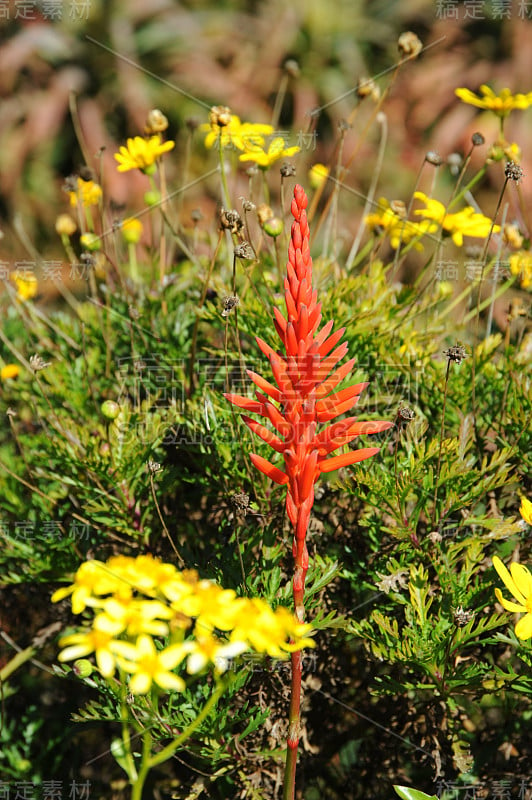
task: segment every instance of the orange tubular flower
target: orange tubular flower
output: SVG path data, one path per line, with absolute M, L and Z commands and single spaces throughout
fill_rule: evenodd
M 317 293 L 312 286 L 312 261 L 309 248 L 309 228 L 306 215 L 307 198 L 302 186 L 296 185 L 291 208 L 295 221 L 292 225 L 286 276 L 284 283 L 287 319 L 274 307 L 275 326 L 287 356 L 282 356 L 257 336 L 258 347 L 269 358 L 276 386 L 252 371 L 247 373 L 257 388 L 255 400 L 234 394 L 225 394 L 226 398 L 245 411 L 260 415 L 270 422 L 276 432 L 243 414 L 243 421 L 261 438 L 284 457 L 284 471 L 256 453 L 250 456 L 256 467 L 278 484 L 287 485 L 286 508 L 295 533 L 294 547 L 295 569 L 293 586 L 296 615 L 302 622 L 304 585 L 308 564 L 308 554 L 305 541 L 311 510 L 314 502 L 314 485 L 320 475 L 358 462 L 377 454 L 379 447 L 364 448 L 333 456 L 335 450 L 353 441 L 358 435 L 385 431 L 392 426 L 391 422 L 358 422 L 351 416 L 325 427 L 321 427 L 355 406 L 367 383 L 357 384 L 337 391 L 333 391 L 350 372 L 355 362 L 352 358 L 341 366 L 336 366 L 347 353 L 348 343 L 339 344 L 346 328 L 332 332 L 333 321 L 328 322 L 318 331 L 321 320 L 321 303 L 317 302 Z

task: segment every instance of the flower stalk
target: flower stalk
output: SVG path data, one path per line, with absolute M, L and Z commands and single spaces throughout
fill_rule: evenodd
M 355 417 L 350 416 L 327 426 L 322 426 L 354 408 L 367 382 L 336 390 L 351 371 L 355 358 L 337 366 L 347 353 L 348 345 L 340 341 L 346 329 L 333 330 L 333 320 L 321 327 L 321 305 L 312 284 L 312 262 L 309 246 L 309 229 L 306 212 L 307 198 L 302 186 L 296 185 L 291 206 L 293 218 L 284 286 L 285 292 L 286 317 L 274 307 L 274 324 L 284 350 L 283 356 L 257 336 L 257 344 L 270 363 L 276 385 L 248 369 L 247 374 L 256 387 L 256 400 L 236 394 L 225 394 L 228 400 L 245 411 L 263 417 L 274 430 L 244 414 L 242 418 L 251 430 L 284 458 L 283 470 L 260 455 L 252 453 L 249 457 L 258 469 L 278 484 L 287 486 L 286 510 L 294 532 L 293 550 L 294 570 L 292 583 L 295 613 L 298 622 L 303 622 L 305 615 L 304 599 L 305 581 L 309 563 L 306 535 L 314 499 L 314 485 L 321 474 L 331 472 L 375 455 L 380 448 L 362 448 L 331 456 L 335 450 L 352 442 L 361 434 L 378 433 L 388 429 L 393 423 L 384 421 L 357 422 Z M 295 771 L 299 736 L 302 669 L 301 659 L 292 653 L 292 683 L 284 793 L 285 800 L 295 796 Z

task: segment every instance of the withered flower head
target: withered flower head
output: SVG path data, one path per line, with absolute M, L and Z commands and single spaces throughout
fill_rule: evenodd
M 255 258 L 255 254 L 250 244 L 246 241 L 243 241 L 234 247 L 234 253 L 235 257 L 244 260 L 252 260 Z
M 286 163 L 286 162 L 282 164 L 280 169 L 280 173 L 283 178 L 293 177 L 296 173 L 296 167 L 292 164 Z
M 505 167 L 505 177 L 509 180 L 511 180 L 518 184 L 524 175 L 523 169 L 513 161 L 509 161 Z
M 163 132 L 168 129 L 168 118 L 158 109 L 151 109 L 148 114 L 144 130 L 147 135 L 151 135 Z
M 209 118 L 210 125 L 221 127 L 220 128 L 228 126 L 231 122 L 231 118 L 232 116 L 230 108 L 226 106 L 214 106 L 210 109 Z
M 398 40 L 398 46 L 399 52 L 404 59 L 411 59 L 415 58 L 419 55 L 423 48 L 422 43 L 419 38 L 415 33 L 409 31 L 401 34 Z
M 442 353 L 451 361 L 457 364 L 461 364 L 464 359 L 468 357 L 467 353 L 464 346 L 459 344 L 455 344 Z
M 227 210 L 222 208 L 220 211 L 220 224 L 222 229 L 228 230 L 233 234 L 237 234 L 243 227 L 243 222 L 239 213 L 235 210 Z
M 260 226 L 263 227 L 265 223 L 269 220 L 274 217 L 274 213 L 271 207 L 264 203 L 257 207 L 257 216 Z
M 484 144 L 485 142 L 485 138 L 482 133 L 478 132 L 474 132 L 471 138 L 471 140 L 473 145 L 476 146 L 480 146 Z
M 356 94 L 359 99 L 363 99 L 370 96 L 376 103 L 380 98 L 380 89 L 372 78 L 362 78 L 356 88 Z
M 239 300 L 238 296 L 234 295 L 230 295 L 223 298 L 223 305 L 222 316 L 227 317 L 235 307 L 239 305 Z

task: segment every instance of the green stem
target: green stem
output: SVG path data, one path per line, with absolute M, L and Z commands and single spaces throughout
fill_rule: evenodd
M 152 743 L 152 737 L 149 729 L 145 729 L 143 733 L 142 762 L 137 778 L 133 784 L 132 789 L 131 800 L 141 800 L 143 787 L 150 768 L 150 758 Z
M 151 758 L 149 759 L 148 764 L 149 769 L 168 760 L 175 752 L 192 734 L 208 716 L 216 706 L 221 696 L 229 685 L 229 680 L 219 680 L 217 685 L 213 693 L 206 704 L 193 722 L 184 730 L 182 734 Z

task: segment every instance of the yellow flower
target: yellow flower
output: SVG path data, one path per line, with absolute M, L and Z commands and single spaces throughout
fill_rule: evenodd
M 80 177 L 77 177 L 77 189 L 74 191 L 69 191 L 70 203 L 71 206 L 75 207 L 79 204 L 83 207 L 88 207 L 94 205 L 98 205 L 102 197 L 102 189 L 98 184 L 91 180 L 86 181 Z
M 218 672 L 224 672 L 228 665 L 227 661 L 241 654 L 249 649 L 248 643 L 239 641 L 229 642 L 223 642 L 213 636 L 207 628 L 204 632 L 200 627 L 195 633 L 195 638 L 182 644 L 188 654 L 187 661 L 187 673 L 196 674 L 202 671 L 211 664 L 215 665 Z
M 154 135 L 147 139 L 139 136 L 127 139 L 127 146 L 121 146 L 118 153 L 113 154 L 118 164 L 117 171 L 124 172 L 134 169 L 138 169 L 147 174 L 152 174 L 155 170 L 155 163 L 164 153 L 173 149 L 175 144 L 174 141 L 169 141 L 163 142 L 159 135 Z
M 237 115 L 231 115 L 229 123 L 223 127 L 213 123 L 205 123 L 200 126 L 200 130 L 207 131 L 204 143 L 206 147 L 210 149 L 214 146 L 225 148 L 233 147 L 240 150 L 245 150 L 247 145 L 253 147 L 260 147 L 264 142 L 264 137 L 270 135 L 274 130 L 272 126 L 268 124 L 254 123 L 242 123 L 240 119 Z
M 287 608 L 279 607 L 274 611 L 262 599 L 256 598 L 247 601 L 240 607 L 235 626 L 230 636 L 230 641 L 248 643 L 254 651 L 280 658 L 285 657 L 287 652 L 293 652 L 308 647 L 313 647 L 316 643 L 306 635 L 312 630 L 312 625 L 299 623 L 291 612 Z
M 435 199 L 427 197 L 423 192 L 416 191 L 413 197 L 425 203 L 426 209 L 417 209 L 414 214 L 428 220 L 433 220 L 451 235 L 453 242 L 458 246 L 462 246 L 464 236 L 475 238 L 486 238 L 490 233 L 492 222 L 489 218 L 477 212 L 470 206 L 456 213 L 447 213 L 444 205 Z M 500 226 L 493 225 L 493 233 L 500 232 Z
M 390 241 L 392 248 L 396 249 L 402 245 L 408 245 L 412 240 L 416 240 L 426 234 L 436 230 L 436 226 L 430 222 L 416 223 L 408 221 L 405 217 L 399 215 L 393 208 L 386 198 L 380 198 L 378 202 L 377 211 L 365 217 L 365 224 L 375 233 L 379 233 L 380 228 L 386 233 Z M 414 245 L 415 249 L 422 250 L 423 246 L 417 240 Z
M 517 143 L 513 142 L 514 143 L 507 144 L 503 149 L 505 157 L 510 161 L 512 161 L 517 164 L 520 164 L 522 157 L 522 151 Z
M 532 525 L 532 502 L 527 499 L 526 497 L 522 496 L 521 499 L 520 513 L 523 519 L 530 525 Z
M 530 288 L 532 285 L 532 251 L 522 250 L 511 255 L 509 259 L 510 270 L 513 275 L 519 275 L 521 288 L 526 289 Z
M 91 560 L 83 563 L 77 571 L 72 585 L 58 589 L 52 596 L 52 602 L 57 602 L 72 594 L 72 609 L 74 614 L 79 614 L 88 606 L 95 606 L 103 604 L 99 596 L 114 592 L 121 588 L 124 582 L 110 571 L 107 565 L 97 560 Z M 131 588 L 126 584 L 127 591 L 131 594 Z
M 157 600 L 136 600 L 129 598 L 118 600 L 113 597 L 103 602 L 103 610 L 107 617 L 114 620 L 121 625 L 121 631 L 125 631 L 127 635 L 134 638 L 143 633 L 158 636 L 166 636 L 169 631 L 168 625 L 162 620 L 170 620 L 174 613 L 168 606 Z
M 60 662 L 81 658 L 94 652 L 99 669 L 104 677 L 111 677 L 114 673 L 116 666 L 116 649 L 122 644 L 114 639 L 122 630 L 121 623 L 110 619 L 102 613 L 95 618 L 92 630 L 72 634 L 64 637 L 59 642 L 60 646 L 66 648 L 57 656 Z
M 309 171 L 308 175 L 310 184 L 313 189 L 316 189 L 323 185 L 327 178 L 330 172 L 330 168 L 320 163 L 317 163 L 312 166 Z
M 498 600 L 505 609 L 517 613 L 525 613 L 525 616 L 518 621 L 515 628 L 515 632 L 518 638 L 525 639 L 532 637 L 532 575 L 527 568 L 517 562 L 513 562 L 510 566 L 510 573 L 498 557 L 493 556 L 493 565 L 507 588 L 518 602 L 516 603 L 507 600 L 503 597 L 500 589 L 496 587 L 495 592 Z
M 475 94 L 467 88 L 457 88 L 454 93 L 464 102 L 475 106 L 482 109 L 486 109 L 492 111 L 501 117 L 505 117 L 512 111 L 516 109 L 525 109 L 532 105 L 532 93 L 512 95 L 508 88 L 503 89 L 499 95 L 496 95 L 494 91 L 487 85 L 480 85 L 481 97 Z
M 285 147 L 285 140 L 281 137 L 276 137 L 269 143 L 268 151 L 248 140 L 244 142 L 246 152 L 239 156 L 240 161 L 253 161 L 262 169 L 267 169 L 278 160 L 282 158 L 289 157 L 300 151 L 300 146 Z
M 127 218 L 122 221 L 121 225 L 122 235 L 126 243 L 131 244 L 137 244 L 140 240 L 142 234 L 143 228 L 141 221 L 136 218 Z
M 17 296 L 20 300 L 24 301 L 34 298 L 38 291 L 38 282 L 36 276 L 31 272 L 16 270 L 10 274 L 10 279 L 15 285 Z
M 184 680 L 171 672 L 183 659 L 186 655 L 186 650 L 181 643 L 172 645 L 162 650 L 157 650 L 151 637 L 147 635 L 142 635 L 137 638 L 136 645 L 124 642 L 120 648 L 118 662 L 123 670 L 134 675 L 130 681 L 130 691 L 134 694 L 146 694 L 155 682 L 161 689 L 182 691 L 186 688 Z
M 20 367 L 15 364 L 7 364 L 0 369 L 0 380 L 4 381 L 7 380 L 16 378 L 20 373 Z

